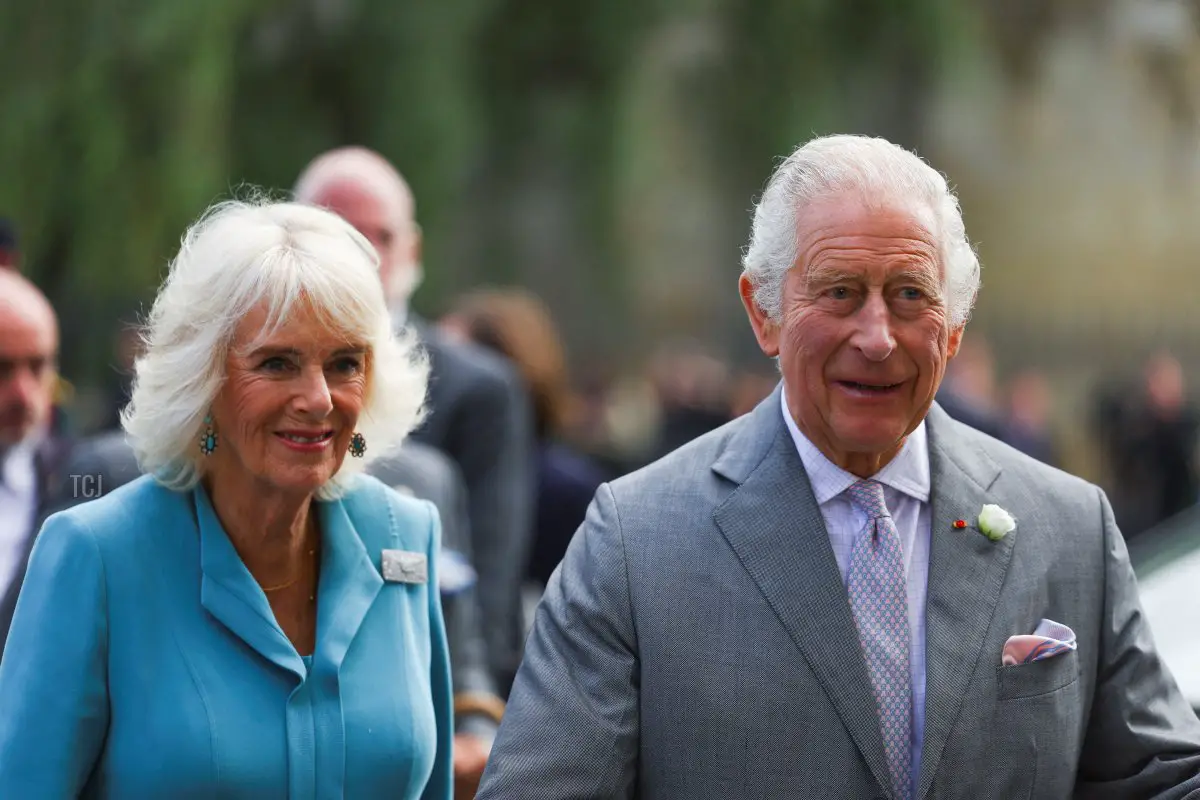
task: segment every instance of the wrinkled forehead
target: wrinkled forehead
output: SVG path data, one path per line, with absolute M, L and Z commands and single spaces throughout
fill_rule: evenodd
M 797 258 L 794 266 L 806 268 L 832 253 L 838 255 L 840 261 L 868 260 L 887 257 L 910 268 L 924 266 L 941 271 L 942 260 L 938 240 L 936 214 L 925 204 L 901 198 L 871 197 L 855 192 L 833 194 L 808 204 L 797 211 Z

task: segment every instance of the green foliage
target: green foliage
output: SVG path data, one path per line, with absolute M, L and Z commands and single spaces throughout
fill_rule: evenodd
M 413 184 L 425 233 L 429 283 L 421 298 L 433 306 L 468 282 L 527 279 L 523 251 L 503 213 L 540 159 L 552 166 L 571 190 L 577 252 L 589 253 L 578 279 L 600 291 L 596 307 L 610 310 L 637 286 L 613 262 L 618 258 L 614 176 L 629 153 L 617 136 L 631 73 L 655 31 L 683 16 L 706 16 L 721 38 L 722 70 L 692 90 L 715 158 L 741 199 L 762 182 L 772 160 L 815 131 L 847 123 L 910 139 L 916 135 L 922 96 L 955 28 L 951 0 L 580 0 L 440 0 L 436 3 L 398 3 L 387 0 L 289 3 L 282 0 L 208 0 L 202 3 L 155 0 L 41 0 L 0 4 L 0 177 L 0 214 L 14 216 L 25 244 L 27 269 L 53 298 L 63 318 L 65 371 L 82 383 L 108 380 L 112 321 L 151 297 L 184 229 L 207 205 L 248 183 L 285 191 L 310 157 L 331 146 L 359 142 L 391 158 Z

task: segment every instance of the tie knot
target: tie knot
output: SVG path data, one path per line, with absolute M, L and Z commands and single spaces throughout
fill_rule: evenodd
M 882 483 L 874 480 L 861 480 L 850 486 L 846 491 L 852 502 L 867 513 L 868 517 L 872 520 L 891 516 L 886 504 Z

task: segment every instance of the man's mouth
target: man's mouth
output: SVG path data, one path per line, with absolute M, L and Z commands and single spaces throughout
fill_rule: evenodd
M 838 381 L 839 384 L 853 391 L 868 394 L 886 394 L 899 388 L 903 384 L 899 383 L 867 383 L 852 381 Z

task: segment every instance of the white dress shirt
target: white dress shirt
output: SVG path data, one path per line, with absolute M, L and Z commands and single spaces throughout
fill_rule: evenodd
M 26 442 L 11 448 L 0 463 L 0 598 L 4 597 L 22 565 L 26 544 L 31 533 L 38 502 L 34 442 Z
M 910 666 L 913 695 L 912 758 L 912 786 L 916 786 L 919 778 L 925 716 L 925 613 L 931 529 L 930 490 L 931 481 L 926 427 L 923 420 L 907 439 L 898 454 L 871 479 L 883 484 L 885 499 L 899 535 L 905 563 L 910 632 Z M 844 587 L 846 583 L 854 541 L 866 530 L 868 518 L 843 492 L 861 479 L 835 465 L 803 435 L 789 412 L 785 392 L 781 392 L 783 417 L 805 468 L 827 530 Z

